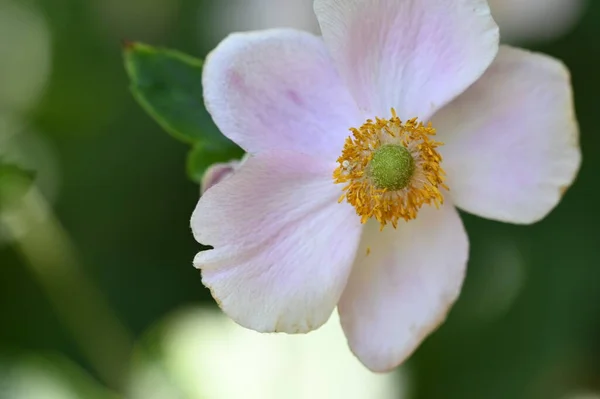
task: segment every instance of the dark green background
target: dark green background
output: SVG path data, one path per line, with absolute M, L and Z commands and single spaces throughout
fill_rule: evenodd
M 191 262 L 199 247 L 190 234 L 189 219 L 198 197 L 198 187 L 185 177 L 185 162 L 188 146 L 172 139 L 137 105 L 128 90 L 129 83 L 123 67 L 120 39 L 126 38 L 178 49 L 202 58 L 215 43 L 203 39 L 201 27 L 208 17 L 198 13 L 201 1 L 179 0 L 170 22 L 156 30 L 137 29 L 135 24 L 102 22 L 94 0 L 40 0 L 34 3 L 45 16 L 52 32 L 52 73 L 42 101 L 26 116 L 26 129 L 42 133 L 56 149 L 61 169 L 61 187 L 54 209 L 79 250 L 85 273 L 99 287 L 122 322 L 138 337 L 169 312 L 187 304 L 213 303 Z M 565 392 L 579 388 L 600 389 L 600 202 L 599 193 L 600 159 L 597 154 L 600 143 L 600 2 L 593 1 L 579 26 L 558 41 L 528 46 L 562 59 L 572 71 L 584 158 L 580 176 L 556 210 L 543 222 L 531 227 L 508 226 L 468 216 L 464 218 L 471 241 L 471 260 L 464 293 L 445 325 L 423 345 L 411 360 L 417 399 L 486 399 L 523 398 L 560 399 Z M 0 356 L 9 358 L 21 353 L 59 351 L 93 371 L 73 342 L 70 332 L 62 325 L 39 284 L 11 246 L 0 245 Z M 488 315 L 486 304 L 513 268 L 505 254 L 507 248 L 522 258 L 523 284 L 510 308 Z M 143 1 L 135 1 L 130 7 L 152 7 Z

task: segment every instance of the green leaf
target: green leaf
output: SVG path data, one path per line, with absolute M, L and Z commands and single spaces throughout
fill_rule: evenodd
M 193 182 L 201 183 L 204 173 L 209 166 L 218 162 L 225 162 L 236 159 L 240 159 L 244 154 L 243 150 L 233 144 L 226 146 L 215 147 L 204 143 L 197 143 L 188 154 L 187 163 L 187 170 L 188 176 Z
M 215 147 L 222 145 L 228 146 L 230 142 L 218 131 L 204 107 L 202 92 L 202 61 L 190 56 L 174 50 L 162 49 L 139 43 L 126 43 L 124 50 L 125 66 L 131 81 L 131 91 L 138 102 L 166 131 L 179 140 L 192 144 L 199 142 L 210 143 Z
M 23 169 L 13 164 L 4 162 L 0 158 L 0 210 L 9 207 L 18 202 L 21 197 L 30 189 L 34 179 L 34 173 Z
M 202 61 L 174 50 L 162 49 L 139 43 L 126 43 L 124 53 L 126 69 L 131 80 L 131 91 L 141 106 L 172 136 L 193 146 L 187 158 L 187 173 L 191 180 L 200 183 L 204 173 L 211 164 L 241 158 L 243 151 L 218 131 L 204 107 L 201 84 L 202 76 Z

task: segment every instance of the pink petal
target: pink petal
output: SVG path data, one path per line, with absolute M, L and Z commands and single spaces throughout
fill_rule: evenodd
M 401 119 L 417 117 L 427 121 L 435 111 L 453 99 L 479 78 L 493 60 L 498 48 L 498 29 L 490 14 L 486 0 L 315 0 L 315 11 L 319 20 L 325 41 L 334 57 L 342 76 L 350 88 L 361 109 L 372 116 L 387 117 L 390 113 L 390 108 L 394 106 Z
M 349 134 L 349 128 L 363 122 L 358 110 L 347 89 L 343 86 L 322 40 L 314 35 L 289 29 L 272 30 L 230 35 L 210 54 L 205 64 L 203 76 L 204 97 L 207 109 L 222 132 L 251 154 L 267 150 L 292 150 L 323 157 L 333 162 L 338 157 L 345 139 Z
M 228 162 L 222 163 L 216 163 L 211 165 L 205 172 L 202 178 L 201 185 L 201 192 L 202 194 L 215 185 L 229 177 L 238 169 L 241 164 L 242 160 L 233 160 Z
M 243 326 L 262 332 L 302 333 L 318 328 L 329 318 L 343 291 L 355 256 L 361 231 L 360 221 L 352 207 L 346 203 L 338 204 L 340 188 L 332 183 L 331 165 L 309 156 L 282 151 L 261 153 L 248 159 L 235 173 L 206 192 L 199 202 L 190 222 L 197 242 L 213 246 L 213 250 L 199 252 L 193 264 L 202 271 L 203 281 L 222 308 L 230 317 Z
M 432 331 L 443 322 L 449 309 L 458 297 L 463 281 L 468 255 L 468 240 L 458 213 L 454 207 L 447 204 L 439 210 L 434 207 L 424 207 L 415 220 L 400 225 L 397 230 L 386 228 L 380 233 L 378 224 L 371 222 L 367 224 L 352 273 L 339 305 L 341 322 L 352 351 L 367 367 L 376 372 L 389 371 L 404 361 Z
M 444 156 L 443 166 L 447 173 L 451 196 L 456 205 L 471 213 L 487 218 L 514 223 L 532 223 L 544 217 L 557 205 L 565 190 L 573 181 L 580 166 L 581 158 L 569 73 L 561 63 L 547 56 L 503 46 L 496 60 L 479 82 L 434 117 L 433 123 L 439 132 L 438 140 L 447 143 L 441 149 Z

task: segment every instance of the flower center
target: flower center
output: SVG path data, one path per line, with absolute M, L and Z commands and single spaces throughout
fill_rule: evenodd
M 449 189 L 444 183 L 444 172 L 440 165 L 442 158 L 435 149 L 443 144 L 430 139 L 436 133 L 431 124 L 425 125 L 416 118 L 403 122 L 397 116 L 396 111 L 392 109 L 392 118 L 368 120 L 359 128 L 351 128 L 352 136 L 347 138 L 341 155 L 337 161 L 339 165 L 332 174 L 335 184 L 345 184 L 339 202 L 345 200 L 354 206 L 363 223 L 374 217 L 380 223 L 382 229 L 389 222 L 395 229 L 400 219 L 408 221 L 416 217 L 419 209 L 425 204 L 432 204 L 438 207 L 443 203 L 443 196 L 440 191 L 441 188 Z
M 409 184 L 415 169 L 415 161 L 408 149 L 402 145 L 394 144 L 386 144 L 375 150 L 367 169 L 368 178 L 372 181 L 376 188 L 395 191 L 405 188 Z

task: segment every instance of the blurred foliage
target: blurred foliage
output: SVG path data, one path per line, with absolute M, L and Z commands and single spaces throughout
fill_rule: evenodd
M 0 397 L 10 399 L 36 399 L 40 398 L 49 399 L 77 399 L 81 398 L 92 399 L 116 399 L 120 396 L 101 386 L 92 378 L 78 367 L 63 357 L 58 355 L 47 356 L 29 355 L 14 361 L 7 359 L 0 359 Z
M 127 89 L 129 81 L 122 65 L 121 39 L 138 40 L 202 57 L 217 43 L 202 33 L 212 16 L 203 12 L 209 0 L 162 0 L 121 2 L 100 0 L 0 0 L 0 14 L 6 1 L 24 5 L 46 22 L 51 46 L 51 73 L 38 101 L 15 115 L 25 127 L 46 139 L 58 163 L 61 190 L 53 205 L 55 212 L 81 254 L 83 271 L 95 282 L 122 321 L 137 337 L 172 311 L 188 303 L 213 303 L 191 262 L 199 247 L 190 233 L 189 218 L 198 198 L 198 186 L 188 181 L 182 171 L 186 158 L 190 176 L 197 182 L 203 170 L 213 160 L 238 158 L 241 150 L 232 146 L 205 149 L 219 140 L 204 141 L 186 128 L 199 129 L 209 137 L 217 132 L 201 107 L 193 112 L 201 89 L 199 62 L 185 56 L 140 45 L 133 46 L 142 51 L 128 54 L 129 74 L 141 78 L 132 88 L 137 97 L 151 106 L 151 115 L 189 139 L 186 144 L 175 141 L 137 105 Z M 561 399 L 569 391 L 583 387 L 600 391 L 600 245 L 597 227 L 600 223 L 599 195 L 600 158 L 594 152 L 600 145 L 600 116 L 597 111 L 600 84 L 596 63 L 600 60 L 600 3 L 593 1 L 580 24 L 565 37 L 550 43 L 533 43 L 527 46 L 562 59 L 571 69 L 580 124 L 584 163 L 577 182 L 565 196 L 559 207 L 543 222 L 527 227 L 505 225 L 463 215 L 471 241 L 471 259 L 463 293 L 447 322 L 419 350 L 409 362 L 417 399 Z M 98 377 L 58 318 L 39 282 L 25 266 L 14 246 L 0 240 L 0 354 L 8 358 L 30 352 L 61 352 Z M 181 93 L 160 93 L 161 67 L 181 69 Z M 186 99 L 185 114 L 176 115 L 161 108 L 157 92 L 161 95 L 176 95 Z M 0 117 L 10 110 L 1 107 Z
M 16 203 L 25 195 L 32 185 L 35 177 L 34 173 L 26 170 L 14 164 L 4 162 L 0 158 L 0 212 Z

